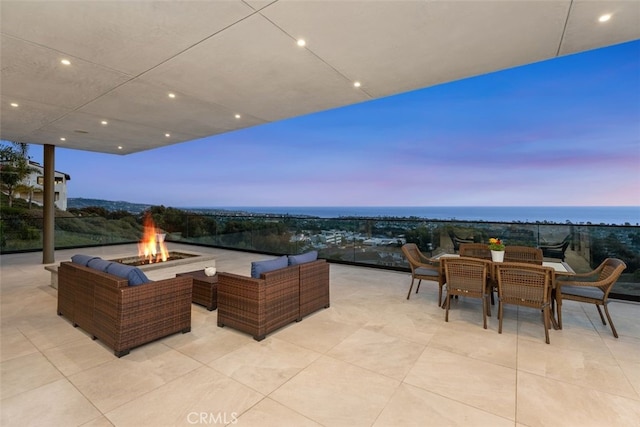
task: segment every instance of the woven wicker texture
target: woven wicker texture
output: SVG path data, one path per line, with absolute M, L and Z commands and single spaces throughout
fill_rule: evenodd
M 562 329 L 562 300 L 572 300 L 596 305 L 599 314 L 603 325 L 606 325 L 600 306 L 603 306 L 607 318 L 614 337 L 618 338 L 618 335 L 608 310 L 608 296 L 611 290 L 619 278 L 622 272 L 626 269 L 626 265 L 622 260 L 614 258 L 607 258 L 595 269 L 591 272 L 570 276 L 565 280 L 558 280 L 556 283 L 556 295 L 558 318 L 558 325 Z
M 409 243 L 402 246 L 402 251 L 409 264 L 411 271 L 411 284 L 407 296 L 409 300 L 415 279 L 419 280 L 416 289 L 417 294 L 422 280 L 436 281 L 439 287 L 438 302 L 438 306 L 441 306 L 442 296 L 442 292 L 445 280 L 444 272 L 438 260 L 434 260 L 424 255 L 419 249 L 416 244 Z
M 93 337 L 98 339 L 113 350 L 118 357 L 128 354 L 130 349 L 177 332 L 189 332 L 191 327 L 191 303 L 192 281 L 191 277 L 181 277 L 157 281 L 139 286 L 128 286 L 128 280 L 68 262 L 62 262 L 59 268 L 59 286 L 63 291 L 58 293 L 58 313 L 67 317 L 75 325 L 79 326 Z
M 323 259 L 307 263 L 300 264 L 300 283 L 299 287 L 300 297 L 300 309 L 299 317 L 302 318 L 322 308 L 328 308 L 330 305 L 330 297 L 329 280 L 330 271 L 329 264 Z
M 256 279 L 230 273 L 218 273 L 218 327 L 229 326 L 252 335 L 256 340 L 260 341 L 269 333 L 294 321 L 300 320 L 299 266 L 292 266 L 273 271 L 263 273 L 260 279 Z
M 548 330 L 550 326 L 550 313 L 551 285 L 554 272 L 552 268 L 539 266 L 525 263 L 506 263 L 501 263 L 496 267 L 497 275 L 499 307 L 499 333 L 502 333 L 503 309 L 504 304 L 509 304 L 534 308 L 542 310 L 545 329 L 545 337 L 547 345 L 550 342 Z
M 511 246 L 507 245 L 509 246 L 505 246 L 505 250 L 504 261 L 508 262 L 529 263 L 538 265 L 542 265 L 543 259 L 543 254 L 541 249 L 532 247 L 512 245 Z
M 192 302 L 205 307 L 210 311 L 217 309 L 217 283 L 218 279 L 217 275 L 207 277 L 203 270 L 197 270 L 195 271 L 185 272 L 176 274 L 176 276 L 189 276 L 193 278 Z
M 457 258 L 444 258 L 443 260 L 446 279 L 446 286 L 447 292 L 445 301 L 446 305 L 445 316 L 445 321 L 448 321 L 448 316 L 451 303 L 451 298 L 456 295 L 466 297 L 479 298 L 482 300 L 483 314 L 483 327 L 487 329 L 487 315 L 490 315 L 489 298 L 487 282 L 491 266 L 489 261 L 474 258 L 464 257 Z

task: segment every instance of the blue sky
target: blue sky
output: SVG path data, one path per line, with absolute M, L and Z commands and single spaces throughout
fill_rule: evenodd
M 56 148 L 56 169 L 71 175 L 67 196 L 126 201 L 178 207 L 275 206 L 586 206 L 640 205 L 640 41 L 636 41 L 454 82 L 391 97 L 126 156 L 103 154 Z M 42 162 L 42 146 L 32 145 L 29 153 L 35 161 Z

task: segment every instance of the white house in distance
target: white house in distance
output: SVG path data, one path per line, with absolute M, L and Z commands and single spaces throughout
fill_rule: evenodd
M 31 201 L 39 205 L 43 205 L 44 166 L 34 161 L 29 161 L 29 166 L 35 170 L 26 178 L 23 180 L 22 184 L 33 189 L 32 194 L 23 194 L 16 192 L 15 197 L 27 200 L 31 197 Z M 61 172 L 55 171 L 54 176 L 55 183 L 54 188 L 54 202 L 56 207 L 61 210 L 67 210 L 67 183 L 70 179 L 69 175 Z

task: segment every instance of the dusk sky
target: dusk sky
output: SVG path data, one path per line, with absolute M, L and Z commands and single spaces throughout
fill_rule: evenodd
M 96 198 L 179 207 L 275 206 L 528 206 L 640 205 L 640 40 L 454 82 L 399 95 L 126 156 L 102 154 L 57 148 L 55 169 L 69 174 L 68 197 Z M 31 144 L 29 153 L 35 161 L 42 163 L 43 147 Z

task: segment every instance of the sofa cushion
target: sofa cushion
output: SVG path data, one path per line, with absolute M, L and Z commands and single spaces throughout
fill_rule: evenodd
M 87 266 L 88 267 L 99 271 L 106 272 L 109 265 L 113 263 L 114 262 L 106 260 L 99 258 L 95 258 L 88 261 Z
M 106 272 L 113 275 L 127 279 L 129 286 L 135 286 L 150 282 L 152 281 L 146 277 L 143 271 L 136 267 L 122 264 L 116 262 L 112 262 L 108 267 Z
M 297 255 L 288 255 L 288 265 L 296 265 L 314 261 L 318 259 L 318 252 L 314 250 L 309 252 Z
M 271 271 L 283 268 L 288 266 L 288 257 L 285 255 L 274 259 L 262 261 L 258 261 L 252 262 L 251 267 L 251 278 L 260 278 L 261 274 Z
M 93 259 L 100 259 L 99 257 L 91 256 L 93 255 L 76 254 L 71 257 L 71 261 L 76 264 L 82 265 L 83 266 L 87 266 L 88 262 L 92 260 Z

